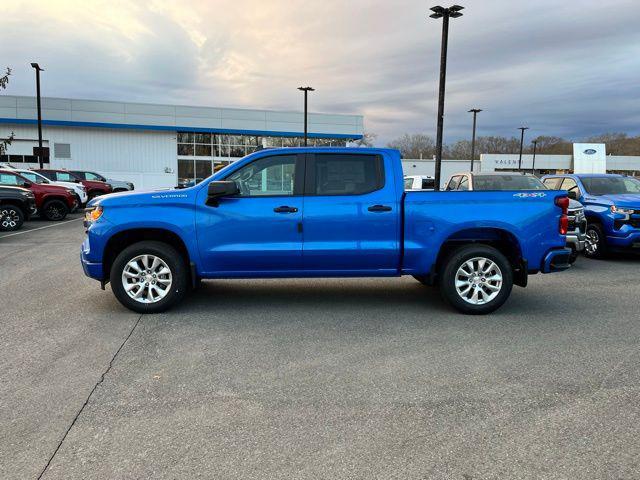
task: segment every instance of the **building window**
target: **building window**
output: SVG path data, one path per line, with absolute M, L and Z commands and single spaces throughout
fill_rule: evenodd
M 56 158 L 61 159 L 71 159 L 70 144 L 68 143 L 54 143 L 54 154 Z
M 211 159 L 237 159 L 254 152 L 263 146 L 270 147 L 298 147 L 304 144 L 304 137 L 278 137 L 272 136 L 238 135 L 184 132 L 177 132 L 177 155 L 184 157 L 203 157 Z M 346 139 L 324 138 L 319 139 L 313 138 L 308 138 L 308 146 L 337 147 L 345 147 Z

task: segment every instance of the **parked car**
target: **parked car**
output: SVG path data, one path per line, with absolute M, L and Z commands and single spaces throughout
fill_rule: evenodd
M 571 198 L 578 200 L 585 208 L 587 224 L 585 255 L 594 258 L 600 258 L 610 251 L 640 251 L 640 181 L 632 177 L 614 174 L 564 174 L 543 176 L 543 182 L 551 188 L 558 190 L 566 190 Z
M 70 172 L 76 176 L 83 180 L 95 181 L 99 181 L 107 183 L 111 185 L 113 192 L 132 191 L 135 189 L 134 184 L 130 182 L 105 178 L 105 177 L 95 172 L 90 171 L 78 170 L 71 170 Z
M 434 190 L 435 186 L 435 181 L 434 177 L 426 175 L 408 175 L 404 177 L 404 186 L 405 190 Z
M 23 187 L 30 190 L 34 195 L 38 214 L 45 219 L 57 221 L 66 218 L 67 214 L 78 206 L 74 190 L 60 186 L 41 183 L 34 183 L 15 171 L 0 169 L 0 185 Z
M 6 186 L 2 185 L 0 188 L 0 231 L 12 231 L 20 229 L 25 221 L 29 219 L 31 215 L 36 213 L 35 195 L 27 189 L 15 186 Z
M 86 275 L 110 285 L 118 301 L 133 311 L 150 313 L 164 311 L 182 299 L 187 289 L 205 278 L 305 277 L 376 277 L 410 275 L 425 283 L 437 283 L 445 299 L 462 313 L 481 314 L 493 311 L 506 301 L 514 284 L 525 287 L 529 274 L 554 272 L 569 268 L 570 250 L 565 247 L 568 199 L 565 192 L 536 191 L 534 196 L 516 192 L 482 192 L 404 191 L 400 152 L 386 149 L 314 148 L 285 148 L 259 151 L 249 155 L 191 188 L 143 193 L 134 192 L 92 199 L 86 219 L 87 235 L 81 249 L 81 261 Z
M 85 187 L 80 183 L 61 181 L 53 181 L 41 174 L 33 170 L 14 168 L 13 167 L 8 169 L 18 173 L 33 183 L 42 183 L 61 186 L 72 189 L 74 190 L 79 207 L 83 207 L 88 202 L 88 196 Z
M 549 188 L 535 176 L 530 174 L 519 172 L 462 172 L 451 176 L 446 185 L 446 190 L 481 190 L 486 191 L 491 190 L 498 191 L 511 190 L 515 191 L 522 190 L 543 190 Z M 567 245 L 572 251 L 570 258 L 570 263 L 574 263 L 579 255 L 585 248 L 586 228 L 587 224 L 583 206 L 575 200 L 570 199 L 568 209 L 568 228 L 566 237 Z
M 104 194 L 112 193 L 112 188 L 110 184 L 102 181 L 88 180 L 84 180 L 67 170 L 59 169 L 38 169 L 37 172 L 40 173 L 52 181 L 60 181 L 80 183 L 85 187 L 89 199 L 91 199 Z

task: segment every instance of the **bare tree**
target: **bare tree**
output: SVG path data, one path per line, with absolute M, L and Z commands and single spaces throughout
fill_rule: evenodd
M 427 159 L 431 159 L 435 153 L 435 142 L 433 138 L 427 135 L 421 134 L 405 134 L 400 137 L 388 143 L 387 147 L 396 149 L 400 151 L 403 158 L 416 159 L 422 158 Z
M 369 132 L 364 132 L 362 138 L 359 139 L 352 142 L 351 143 L 358 147 L 373 147 L 374 145 L 375 139 L 377 138 L 377 134 L 376 134 Z
M 12 131 L 8 138 L 0 139 L 0 155 L 4 155 L 7 151 L 7 147 L 11 144 L 14 138 L 14 134 Z M 6 73 L 2 76 L 0 76 L 0 89 L 5 90 L 9 82 L 9 78 L 11 74 L 11 69 L 7 66 Z

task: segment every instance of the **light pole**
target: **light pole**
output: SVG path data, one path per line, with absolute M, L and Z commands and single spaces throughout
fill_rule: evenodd
M 473 129 L 472 133 L 471 154 L 471 163 L 470 170 L 473 174 L 474 161 L 475 157 L 475 149 L 476 127 L 476 121 L 477 113 L 481 112 L 483 110 L 479 109 L 474 109 L 469 109 L 468 113 L 473 113 Z
M 37 104 L 38 126 L 38 154 L 39 168 L 43 170 L 43 157 L 42 134 L 42 125 L 41 106 L 40 83 L 40 71 L 45 71 L 39 65 L 38 63 L 31 63 L 31 65 L 36 71 L 36 82 Z
M 440 189 L 442 152 L 443 132 L 443 122 L 445 91 L 446 69 L 448 38 L 449 18 L 457 18 L 463 15 L 459 12 L 465 7 L 454 5 L 448 8 L 440 6 L 436 6 L 429 9 L 433 12 L 429 17 L 436 19 L 443 18 L 442 29 L 441 54 L 440 66 L 439 89 L 436 149 L 435 176 L 435 191 Z
M 308 132 L 308 92 L 316 90 L 312 87 L 306 86 L 308 87 L 298 87 L 298 91 L 299 90 L 304 92 L 304 146 L 307 146 Z
M 532 174 L 535 175 L 535 162 L 536 154 L 537 140 L 533 140 L 532 142 L 533 146 L 533 150 L 532 167 Z
M 529 129 L 529 127 L 520 127 L 517 129 L 521 130 L 521 136 L 519 153 L 519 157 L 518 170 L 521 171 L 522 167 L 521 165 L 522 163 L 523 142 L 524 138 L 524 134 L 525 130 Z

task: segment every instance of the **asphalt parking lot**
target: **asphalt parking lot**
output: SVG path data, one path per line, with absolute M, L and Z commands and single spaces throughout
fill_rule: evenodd
M 533 276 L 527 289 L 515 288 L 510 300 L 499 312 L 482 318 L 459 315 L 443 304 L 436 290 L 423 287 L 411 278 L 395 279 L 210 281 L 176 309 L 161 315 L 141 316 L 124 309 L 110 293 L 82 274 L 78 252 L 84 233 L 78 214 L 64 224 L 33 221 L 17 234 L 0 234 L 1 347 L 0 352 L 0 479 L 268 478 L 465 479 L 507 478 L 630 479 L 640 476 L 640 259 L 622 257 L 606 261 L 581 260 L 569 273 Z

